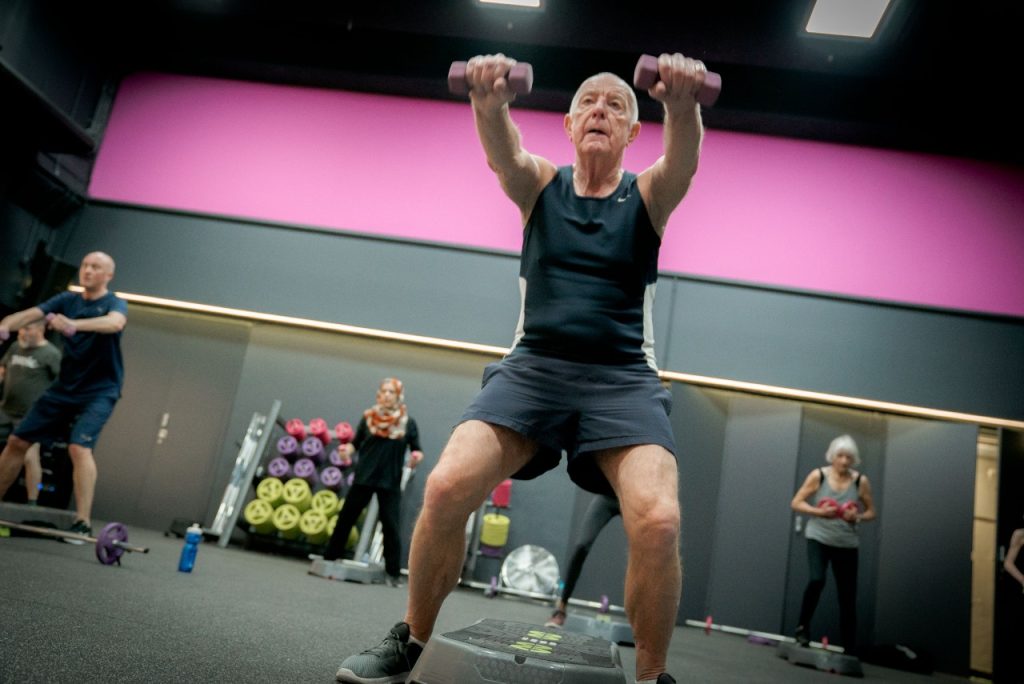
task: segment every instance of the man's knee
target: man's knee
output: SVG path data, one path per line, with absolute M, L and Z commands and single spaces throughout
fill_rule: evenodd
M 78 463 L 91 461 L 93 453 L 91 448 L 76 444 L 70 444 L 68 447 L 68 453 L 73 463 Z
M 424 494 L 424 508 L 428 508 L 468 513 L 478 507 L 478 500 L 485 496 L 487 492 L 479 493 L 471 478 L 460 468 L 445 467 L 443 458 L 429 475 L 426 484 Z
M 656 499 L 647 506 L 640 509 L 635 524 L 635 533 L 639 541 L 660 546 L 674 544 L 678 541 L 681 525 L 681 517 L 679 503 L 674 497 L 661 497 Z
M 4 453 L 9 453 L 19 458 L 24 458 L 25 454 L 31 446 L 31 442 L 25 440 L 12 433 L 8 438 L 7 445 L 4 449 Z

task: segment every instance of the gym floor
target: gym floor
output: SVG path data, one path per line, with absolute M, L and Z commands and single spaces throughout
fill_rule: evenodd
M 307 560 L 203 543 L 192 575 L 176 571 L 182 540 L 153 530 L 129 529 L 128 543 L 151 548 L 149 554 L 125 553 L 120 567 L 100 565 L 91 545 L 75 546 L 46 539 L 15 537 L 0 539 L 0 573 L 4 589 L 0 598 L 0 683 L 118 682 L 331 682 L 342 658 L 377 643 L 404 612 L 406 588 L 333 581 L 309 575 Z M 773 647 L 754 644 L 738 636 L 677 626 L 669 655 L 669 670 L 679 682 L 795 684 L 838 681 L 835 675 L 792 665 L 776 656 Z M 485 617 L 543 624 L 551 605 L 512 597 L 487 598 L 482 591 L 459 588 L 450 596 L 437 624 L 441 632 L 458 629 Z M 969 680 L 943 675 L 926 676 L 865 665 L 865 677 L 874 682 L 913 684 L 927 682 L 965 682 Z M 626 646 L 621 651 L 629 682 L 633 683 L 634 651 Z

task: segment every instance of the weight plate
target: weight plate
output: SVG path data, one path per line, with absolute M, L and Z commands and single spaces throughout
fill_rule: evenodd
M 510 552 L 503 563 L 501 569 L 501 578 L 504 585 L 517 590 L 526 591 L 543 594 L 550 594 L 555 591 L 559 577 L 559 570 L 557 561 L 551 553 L 542 547 L 531 545 L 523 545 Z
M 119 558 L 124 554 L 124 549 L 116 545 L 115 542 L 127 542 L 127 530 L 124 525 L 118 522 L 111 522 L 104 526 L 99 534 L 96 538 L 96 554 L 99 561 L 105 565 L 111 565 L 115 563 L 119 563 Z

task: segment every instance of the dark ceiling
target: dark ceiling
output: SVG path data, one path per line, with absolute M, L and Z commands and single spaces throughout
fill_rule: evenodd
M 707 127 L 947 154 L 1019 164 L 1024 163 L 1024 141 L 1017 131 L 1021 117 L 1015 103 L 1021 68 L 1018 33 L 1024 26 L 1024 3 L 1008 0 L 895 0 L 877 37 L 871 41 L 817 37 L 801 33 L 812 0 L 733 2 L 545 0 L 540 11 L 481 6 L 476 0 L 366 0 L 362 3 L 297 0 L 139 0 L 96 4 L 103 43 L 122 70 L 149 69 L 433 98 L 448 98 L 446 75 L 450 62 L 484 52 L 502 52 L 535 66 L 534 92 L 519 99 L 515 106 L 564 111 L 576 86 L 585 76 L 608 69 L 630 78 L 639 54 L 675 51 L 698 57 L 723 76 L 723 92 L 716 106 L 704 112 Z M 657 105 L 642 95 L 644 119 L 660 118 Z

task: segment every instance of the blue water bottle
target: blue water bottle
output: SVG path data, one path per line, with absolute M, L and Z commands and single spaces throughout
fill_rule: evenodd
M 181 554 L 179 562 L 178 570 L 182 572 L 190 573 L 194 567 L 199 544 L 202 540 L 202 528 L 196 523 L 194 523 L 186 530 L 185 541 Z

